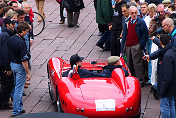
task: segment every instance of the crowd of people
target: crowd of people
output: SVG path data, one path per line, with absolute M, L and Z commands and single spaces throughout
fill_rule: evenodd
M 104 69 L 101 74 L 96 74 L 83 69 L 78 69 L 79 73 L 82 78 L 95 76 L 98 77 L 110 77 L 112 72 L 116 68 L 123 68 L 126 77 L 130 74 L 118 63 L 120 56 L 126 59 L 127 64 L 130 71 L 131 75 L 136 77 L 139 81 L 142 87 L 145 85 L 152 84 L 152 88 L 156 90 L 157 94 L 160 99 L 161 118 L 175 118 L 175 102 L 176 89 L 174 85 L 176 84 L 175 76 L 176 64 L 176 30 L 175 26 L 176 22 L 176 0 L 101 0 L 94 0 L 94 5 L 96 12 L 96 21 L 98 25 L 100 40 L 95 44 L 105 51 L 110 51 L 112 56 L 107 59 L 108 64 Z M 32 45 L 34 40 L 33 33 L 33 13 L 29 3 L 25 0 L 10 0 L 6 5 L 4 0 L 0 5 L 0 79 L 1 83 L 0 100 L 0 109 L 9 109 L 13 108 L 12 114 L 13 117 L 24 113 L 22 97 L 24 87 L 30 85 L 26 81 L 30 80 L 31 76 L 30 71 L 31 66 L 30 57 L 30 48 Z M 67 14 L 68 28 L 75 27 L 79 27 L 78 22 L 80 10 L 84 8 L 83 0 L 56 0 L 60 5 L 60 16 L 61 18 L 59 24 L 65 23 L 65 17 L 62 15 L 65 7 L 67 10 Z M 73 69 L 73 65 L 75 64 L 81 67 L 83 58 L 75 54 L 70 59 L 71 69 Z M 36 5 L 40 14 L 45 18 L 44 7 L 44 0 L 36 0 Z M 63 74 L 63 76 L 68 76 L 70 69 Z M 13 101 L 13 107 L 9 102 L 10 96 Z M 41 22 L 40 16 L 37 21 Z
M 173 84 L 176 84 L 175 75 L 176 71 L 175 56 L 175 43 L 176 35 L 175 37 L 176 29 L 175 31 L 176 15 L 175 9 L 176 7 L 176 1 L 172 0 L 114 0 L 110 1 L 106 0 L 94 0 L 94 5 L 96 8 L 96 22 L 98 23 L 98 27 L 99 31 L 98 35 L 102 36 L 99 40 L 96 45 L 106 51 L 108 50 L 111 51 L 111 56 L 122 56 L 126 60 L 127 64 L 132 76 L 135 76 L 139 81 L 142 87 L 146 85 L 152 84 L 152 90 L 156 90 L 155 97 L 160 97 L 160 102 L 161 114 L 162 118 L 175 118 L 175 108 L 174 101 L 176 93 L 175 88 Z
M 31 68 L 30 57 L 31 59 L 30 52 L 30 48 L 32 45 L 34 40 L 33 33 L 33 13 L 29 3 L 25 0 L 22 2 L 16 0 L 12 0 L 7 3 L 3 2 L 0 3 L 0 57 L 0 81 L 1 85 L 0 94 L 0 109 L 13 109 L 12 113 L 12 117 L 14 117 L 23 113 L 25 113 L 25 109 L 24 111 L 23 106 L 22 96 L 26 94 L 23 92 L 24 88 L 24 87 L 28 87 L 30 78 L 31 78 L 30 70 Z M 9 101 L 9 97 L 13 103 L 13 106 Z

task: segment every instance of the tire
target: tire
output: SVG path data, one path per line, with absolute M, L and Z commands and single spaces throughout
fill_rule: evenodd
M 63 113 L 64 112 L 62 108 L 59 96 L 58 89 L 56 89 L 57 91 L 57 111 Z M 57 87 L 56 86 L 56 88 L 57 88 Z
M 54 94 L 51 87 L 51 82 L 49 76 L 49 68 L 47 64 L 47 68 L 48 78 L 48 84 L 49 94 L 53 104 L 56 104 L 56 101 L 54 97 Z
M 141 108 L 140 111 L 137 116 L 133 117 L 134 118 L 140 118 L 141 112 Z
M 134 118 L 140 118 L 141 112 L 139 112 L 139 114 Z
M 34 38 L 36 36 L 37 36 L 42 33 L 45 27 L 45 21 L 42 15 L 37 12 L 33 12 L 34 16 L 33 29 Z M 38 22 L 38 15 L 41 19 L 41 22 Z

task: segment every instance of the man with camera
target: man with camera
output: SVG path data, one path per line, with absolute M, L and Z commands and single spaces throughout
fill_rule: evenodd
M 152 36 L 157 34 L 160 33 L 160 32 L 162 28 L 161 29 L 162 23 L 162 21 L 167 17 L 169 17 L 169 13 L 168 13 L 163 9 L 165 9 L 164 4 L 159 4 L 157 7 L 157 14 L 151 21 L 149 29 L 149 35 Z

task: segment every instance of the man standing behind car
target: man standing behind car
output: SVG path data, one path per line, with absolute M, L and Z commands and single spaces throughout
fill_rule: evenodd
M 122 52 L 125 45 L 126 49 L 127 57 L 127 64 L 129 68 L 132 75 L 133 76 L 137 77 L 138 79 L 141 83 L 143 86 L 144 80 L 144 66 L 142 58 L 143 57 L 142 50 L 145 48 L 147 39 L 148 39 L 148 30 L 144 20 L 140 19 L 142 18 L 137 17 L 137 13 L 138 13 L 137 9 L 135 6 L 131 6 L 129 9 L 131 17 L 130 17 L 128 22 L 125 25 L 125 27 L 123 31 L 126 35 L 123 35 L 122 42 Z
M 8 56 L 9 52 L 8 51 L 8 47 L 7 43 L 10 37 L 14 35 L 15 35 L 15 29 L 14 29 L 16 25 L 14 20 L 11 20 L 13 19 L 9 17 L 4 19 L 4 24 L 2 28 L 2 33 L 0 35 L 0 80 L 1 84 L 0 95 L 0 109 L 8 109 L 12 108 L 11 105 L 8 104 L 11 92 L 13 88 L 14 82 L 14 80 L 10 66 L 10 61 Z
M 22 98 L 23 91 L 26 79 L 29 80 L 30 80 L 31 76 L 30 71 L 28 67 L 28 61 L 30 58 L 30 56 L 28 52 L 27 53 L 27 48 L 25 43 L 25 39 L 23 37 L 28 33 L 30 28 L 28 23 L 26 22 L 20 22 L 17 27 L 17 34 L 11 37 L 8 42 L 8 48 L 10 53 L 9 54 L 11 62 L 11 64 L 10 65 L 13 73 L 14 79 L 14 87 L 13 104 L 13 108 L 12 115 L 13 117 L 21 114 L 25 112 L 23 109 L 23 105 Z
M 67 8 L 67 17 L 68 27 L 71 28 L 69 27 L 74 27 L 74 26 L 78 27 L 80 26 L 76 24 L 78 24 L 79 14 L 80 16 L 80 10 L 84 8 L 84 5 L 83 0 L 63 0 L 63 7 L 66 8 Z

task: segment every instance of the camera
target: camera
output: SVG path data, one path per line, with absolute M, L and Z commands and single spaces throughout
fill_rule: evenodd
M 160 13 L 156 13 L 158 14 L 154 17 L 155 18 L 153 19 L 160 28 L 162 25 L 162 21 L 159 19 Z
M 160 34 L 164 33 L 164 30 L 161 28 L 163 27 L 159 27 L 158 29 L 151 34 L 151 36 L 157 36 L 155 35 Z

